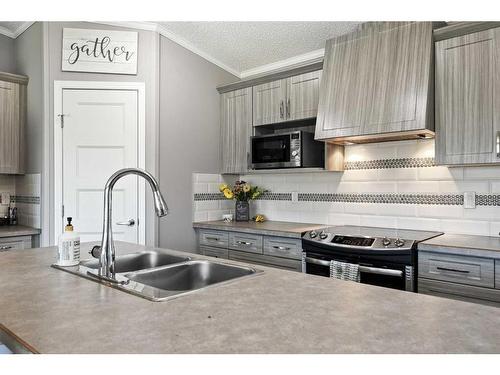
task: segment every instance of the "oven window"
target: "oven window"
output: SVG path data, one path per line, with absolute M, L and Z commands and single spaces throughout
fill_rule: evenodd
M 360 282 L 363 283 L 368 284 L 385 287 L 395 289 L 401 290 L 405 290 L 405 278 L 403 277 L 374 274 L 362 272 L 360 274 Z
M 278 136 L 259 138 L 252 138 L 252 163 L 256 164 L 259 163 L 273 163 L 290 162 L 290 135 L 281 135 L 283 136 Z

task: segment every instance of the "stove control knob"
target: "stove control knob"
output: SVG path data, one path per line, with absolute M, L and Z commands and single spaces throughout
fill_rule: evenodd
M 405 243 L 405 241 L 399 238 L 397 239 L 396 239 L 395 243 L 396 247 L 402 247 Z
M 311 238 L 316 238 L 318 234 L 317 233 L 317 232 L 313 230 L 314 231 L 309 232 L 311 233 L 309 234 Z
M 319 235 L 320 239 L 324 240 L 325 239 L 328 237 L 328 233 L 324 232 L 326 231 L 321 231 Z
M 293 152 L 292 150 L 292 156 L 294 157 L 298 156 L 298 151 L 294 150 Z
M 391 240 L 389 238 L 385 237 L 384 237 L 382 241 L 382 244 L 386 247 L 390 245 L 391 244 Z

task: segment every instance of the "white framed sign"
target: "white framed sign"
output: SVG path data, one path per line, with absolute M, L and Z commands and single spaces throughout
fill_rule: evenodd
M 62 71 L 90 72 L 122 74 L 137 74 L 137 64 L 138 32 L 103 30 L 85 29 L 63 28 L 63 35 L 62 58 Z

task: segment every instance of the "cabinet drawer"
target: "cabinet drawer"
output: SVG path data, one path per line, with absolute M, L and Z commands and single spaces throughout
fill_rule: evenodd
M 262 247 L 263 240 L 262 236 L 242 233 L 231 232 L 229 235 L 229 248 L 231 249 L 254 253 L 262 254 L 263 250 Z
M 228 257 L 228 250 L 226 249 L 221 248 L 211 247 L 200 246 L 200 254 L 207 256 L 208 256 L 227 259 Z
M 0 238 L 0 252 L 15 250 L 19 250 L 31 248 L 31 237 L 29 236 L 20 236 L 18 237 L 12 237 Z
M 471 285 L 494 288 L 494 260 L 485 258 L 466 256 L 445 254 L 428 252 L 418 252 L 419 266 L 419 277 Z
M 283 258 L 273 257 L 265 255 L 259 254 L 246 253 L 238 251 L 229 250 L 229 259 L 237 261 L 270 267 L 293 271 L 302 272 L 302 268 L 301 261 Z
M 436 280 L 422 279 L 418 278 L 418 293 L 453 299 L 470 302 L 485 304 L 500 307 L 500 291 L 493 289 L 479 287 L 475 286 L 465 285 Z
M 228 233 L 223 231 L 201 230 L 199 232 L 199 244 L 202 245 L 219 247 L 224 248 L 228 248 Z
M 263 244 L 263 253 L 267 255 L 286 258 L 301 260 L 302 247 L 301 246 L 301 240 L 292 239 L 288 238 L 274 237 L 265 236 Z

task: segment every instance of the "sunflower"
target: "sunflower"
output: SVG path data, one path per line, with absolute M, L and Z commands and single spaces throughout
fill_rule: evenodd
M 222 192 L 227 189 L 228 189 L 228 185 L 226 184 L 223 184 L 219 185 L 219 191 Z
M 232 199 L 234 196 L 233 192 L 228 188 L 226 188 L 222 191 L 224 195 L 227 199 Z

